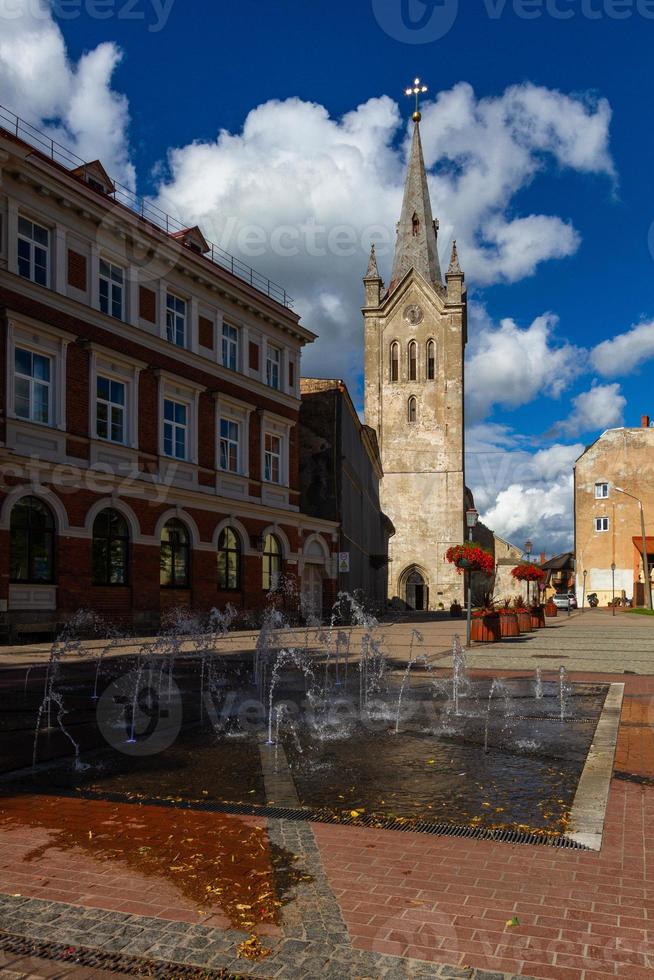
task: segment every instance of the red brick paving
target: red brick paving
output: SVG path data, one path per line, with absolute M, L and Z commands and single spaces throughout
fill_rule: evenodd
M 432 838 L 419 834 L 313 825 L 322 860 L 355 946 L 362 949 L 555 980 L 606 980 L 610 977 L 637 980 L 654 978 L 654 788 L 613 779 L 601 853 L 448 838 Z M 624 681 L 625 699 L 615 769 L 654 778 L 654 678 L 628 675 L 571 674 L 572 681 Z M 507 925 L 515 915 L 520 925 Z

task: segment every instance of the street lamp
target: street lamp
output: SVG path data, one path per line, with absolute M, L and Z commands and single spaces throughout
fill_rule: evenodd
M 613 561 L 611 565 L 612 579 L 612 615 L 615 616 L 615 579 L 616 563 Z
M 585 609 L 586 588 L 587 576 L 587 571 L 585 568 L 583 571 L 583 580 L 582 603 L 582 607 L 581 612 L 584 613 Z
M 468 568 L 467 572 L 468 578 L 467 607 L 466 646 L 469 648 L 471 644 L 471 619 L 472 597 L 472 570 Z M 479 515 L 477 510 L 473 507 L 466 509 L 466 523 L 468 530 L 469 543 L 473 541 L 473 530 L 477 524 Z
M 525 544 L 525 551 L 526 555 L 527 563 L 530 563 L 532 548 L 533 550 L 533 544 L 531 540 L 527 540 Z M 529 607 L 530 599 L 530 584 L 528 579 L 527 581 L 527 604 Z
M 652 596 L 649 565 L 647 550 L 647 543 L 644 510 L 642 502 L 639 498 L 623 489 L 615 486 L 615 491 L 633 499 L 639 504 L 641 523 L 642 545 L 643 573 L 644 573 L 644 586 L 647 604 L 647 608 L 652 610 Z

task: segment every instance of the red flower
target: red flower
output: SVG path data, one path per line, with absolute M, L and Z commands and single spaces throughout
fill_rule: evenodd
M 522 564 L 515 567 L 511 570 L 511 574 L 516 580 L 532 582 L 533 581 L 541 581 L 545 579 L 546 575 L 545 571 L 531 564 Z
M 457 570 L 459 574 L 466 569 L 481 572 L 488 575 L 492 575 L 495 567 L 493 555 L 488 552 L 477 545 L 469 543 L 450 547 L 446 553 L 446 557 L 447 561 L 457 566 Z

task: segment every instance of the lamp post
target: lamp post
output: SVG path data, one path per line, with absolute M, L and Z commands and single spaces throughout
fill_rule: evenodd
M 612 579 L 612 615 L 615 616 L 615 579 L 616 563 L 613 561 L 611 565 Z
M 466 646 L 469 648 L 471 644 L 471 619 L 472 597 L 472 569 L 467 569 L 468 580 L 467 597 L 467 614 L 466 637 Z M 468 538 L 470 543 L 472 543 L 473 537 L 473 530 L 478 521 L 479 514 L 475 508 L 472 507 L 466 510 L 466 523 L 468 530 Z
M 525 544 L 525 551 L 526 555 L 527 563 L 530 564 L 531 554 L 533 548 L 533 544 L 531 540 L 527 540 Z M 527 581 L 527 604 L 529 607 L 530 599 L 530 584 L 528 579 Z
M 583 577 L 582 600 L 582 607 L 581 612 L 584 613 L 585 605 L 586 589 L 587 575 L 587 571 L 585 568 L 583 571 Z
M 642 545 L 642 553 L 644 582 L 644 586 L 647 608 L 652 610 L 652 593 L 650 579 L 649 561 L 647 551 L 646 527 L 643 504 L 639 498 L 623 489 L 615 486 L 615 491 L 629 497 L 637 502 L 640 510 Z

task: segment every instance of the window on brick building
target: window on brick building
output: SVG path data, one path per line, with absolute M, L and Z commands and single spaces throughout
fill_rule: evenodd
M 124 319 L 124 283 L 125 275 L 123 269 L 106 260 L 101 259 L 99 266 L 99 293 L 100 309 L 104 313 L 120 320 Z
M 49 273 L 50 231 L 27 218 L 19 217 L 18 222 L 17 255 L 18 274 L 22 277 L 44 286 L 48 286 Z
M 595 531 L 600 532 L 607 532 L 610 526 L 610 522 L 608 517 L 598 517 L 594 519 L 594 525 Z
M 16 583 L 30 583 L 37 584 L 52 583 L 54 579 L 54 544 L 55 528 L 53 516 L 49 508 L 37 498 L 29 495 L 20 499 L 12 508 L 10 520 L 10 581 Z
M 235 473 L 239 473 L 239 459 L 240 427 L 238 422 L 225 418 L 221 418 L 220 423 L 220 469 Z
M 595 499 L 605 499 L 609 497 L 609 484 L 606 482 L 600 482 L 595 484 Z
M 128 580 L 128 562 L 129 534 L 127 522 L 122 514 L 110 507 L 100 512 L 95 519 L 93 526 L 92 555 L 92 580 L 94 585 L 101 586 L 126 585 Z
M 282 551 L 280 543 L 277 537 L 273 534 L 267 534 L 264 539 L 263 554 L 262 579 L 262 586 L 265 591 L 273 591 L 277 589 L 280 583 L 280 578 L 282 570 Z
M 52 404 L 52 363 L 51 358 L 20 347 L 15 347 L 14 403 L 14 412 L 17 417 L 25 420 L 47 424 L 51 424 Z
M 233 529 L 228 527 L 221 532 L 218 542 L 217 567 L 218 585 L 219 590 L 236 590 L 240 588 L 241 568 L 241 548 L 240 537 Z
M 188 458 L 188 405 L 168 399 L 164 399 L 164 421 L 163 425 L 164 443 L 164 454 L 169 457 L 184 460 Z
M 187 304 L 185 300 L 172 293 L 167 293 L 166 306 L 166 336 L 168 341 L 178 346 L 182 347 L 186 346 L 186 336 Z
M 417 345 L 415 341 L 411 341 L 408 348 L 408 376 L 410 381 L 417 381 Z
M 238 329 L 226 323 L 223 323 L 222 334 L 222 362 L 224 367 L 234 371 L 238 371 L 238 340 L 239 338 Z
M 267 348 L 266 377 L 267 385 L 275 389 L 280 389 L 280 374 L 281 352 L 278 348 L 273 347 L 269 345 Z
M 185 589 L 189 587 L 190 579 L 190 544 L 189 535 L 185 525 L 179 519 L 171 519 L 164 526 L 161 534 L 160 557 L 160 586 L 166 588 L 176 588 Z
M 124 443 L 126 434 L 125 418 L 126 396 L 126 387 L 124 383 L 102 376 L 98 376 L 96 382 L 96 434 L 98 438 L 117 443 Z
M 433 340 L 427 342 L 426 363 L 426 370 L 427 380 L 435 380 L 435 344 Z
M 282 442 L 281 438 L 270 433 L 265 433 L 264 456 L 264 480 L 273 483 L 281 483 L 281 464 Z

